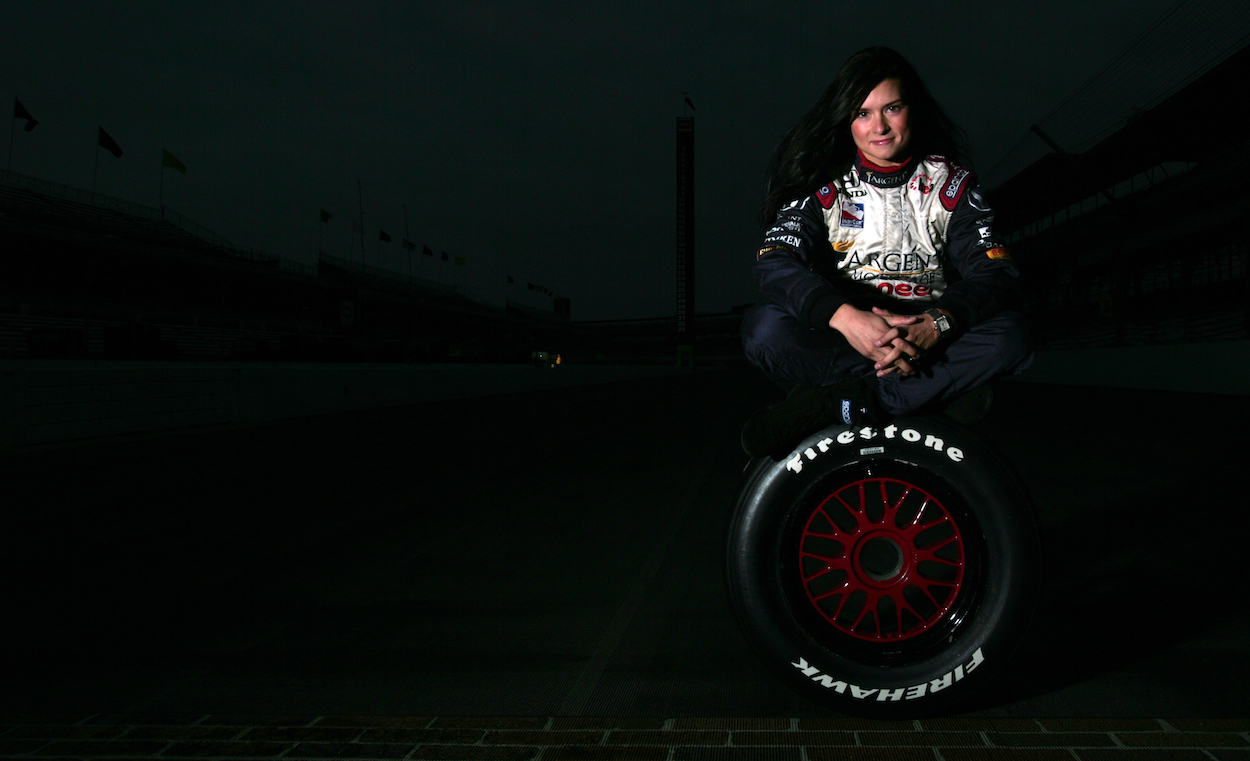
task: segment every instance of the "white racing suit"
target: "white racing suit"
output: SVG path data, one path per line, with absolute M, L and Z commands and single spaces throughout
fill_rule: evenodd
M 784 388 L 798 383 L 825 386 L 856 378 L 866 380 L 886 411 L 899 415 L 947 401 L 998 376 L 1023 370 L 1032 362 L 1022 315 L 1010 309 L 1020 301 L 1019 272 L 1005 248 L 994 239 L 992 211 L 983 199 L 972 172 L 933 155 L 890 170 L 867 164 L 860 156 L 846 175 L 781 209 L 757 256 L 756 275 L 763 298 L 743 318 L 743 342 L 747 357 Z M 906 379 L 895 372 L 877 380 L 873 363 L 855 350 L 828 322 L 836 310 L 846 302 L 865 310 L 877 305 L 901 314 L 916 314 L 937 306 L 951 314 L 955 332 L 921 360 L 921 372 Z

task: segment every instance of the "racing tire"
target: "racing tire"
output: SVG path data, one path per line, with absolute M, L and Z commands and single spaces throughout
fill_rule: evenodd
M 832 426 L 810 436 L 781 461 L 766 457 L 749 462 L 728 533 L 725 575 L 731 604 L 744 634 L 768 666 L 798 691 L 847 715 L 901 719 L 949 712 L 976 693 L 1009 657 L 1028 627 L 1038 597 L 1040 550 L 1034 507 L 1021 481 L 991 445 L 947 418 L 905 417 L 879 428 Z

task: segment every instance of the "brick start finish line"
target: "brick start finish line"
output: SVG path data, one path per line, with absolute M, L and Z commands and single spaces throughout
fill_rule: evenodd
M 667 718 L 311 716 L 131 714 L 104 714 L 92 716 L 0 715 L 0 758 L 212 758 L 495 759 L 544 761 L 626 759 L 645 761 L 680 761 L 686 759 L 778 759 L 784 761 L 835 759 L 1063 759 L 1067 760 L 1187 758 L 1226 759 L 1250 757 L 1250 719 L 1082 719 L 942 718 L 897 722 L 836 718 Z

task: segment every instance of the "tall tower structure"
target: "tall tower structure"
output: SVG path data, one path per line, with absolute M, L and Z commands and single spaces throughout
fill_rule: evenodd
M 676 330 L 679 342 L 683 342 L 693 325 L 695 310 L 694 210 L 694 117 L 678 117 L 676 123 Z

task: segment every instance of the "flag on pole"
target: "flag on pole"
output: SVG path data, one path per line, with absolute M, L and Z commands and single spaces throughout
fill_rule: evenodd
M 327 223 L 332 216 L 327 210 L 321 209 L 320 212 L 320 218 L 322 223 Z
M 687 92 L 683 92 L 683 95 L 685 103 L 692 111 L 696 110 L 694 105 Z
M 411 251 L 415 251 L 415 244 L 406 238 L 402 239 L 402 245 L 404 249 Z
M 431 248 L 427 245 L 423 245 L 423 253 L 424 255 L 433 257 L 434 253 Z
M 98 129 L 98 145 L 108 151 L 116 157 L 120 158 L 123 154 L 123 150 L 113 138 L 100 126 Z
M 514 280 L 513 276 L 509 275 L 507 277 L 507 283 L 509 284 L 513 284 Z
M 445 262 L 450 260 L 449 259 L 449 255 L 444 250 L 441 254 L 441 260 Z
M 391 236 L 384 231 L 379 228 L 379 241 L 384 242 L 391 242 L 392 240 Z
M 32 131 L 38 123 L 24 106 L 15 97 L 14 105 L 13 118 L 18 119 L 25 119 L 27 123 L 24 128 L 24 131 Z
M 162 167 L 168 167 L 186 175 L 187 168 L 177 157 L 167 150 L 163 149 L 163 154 L 161 163 Z

